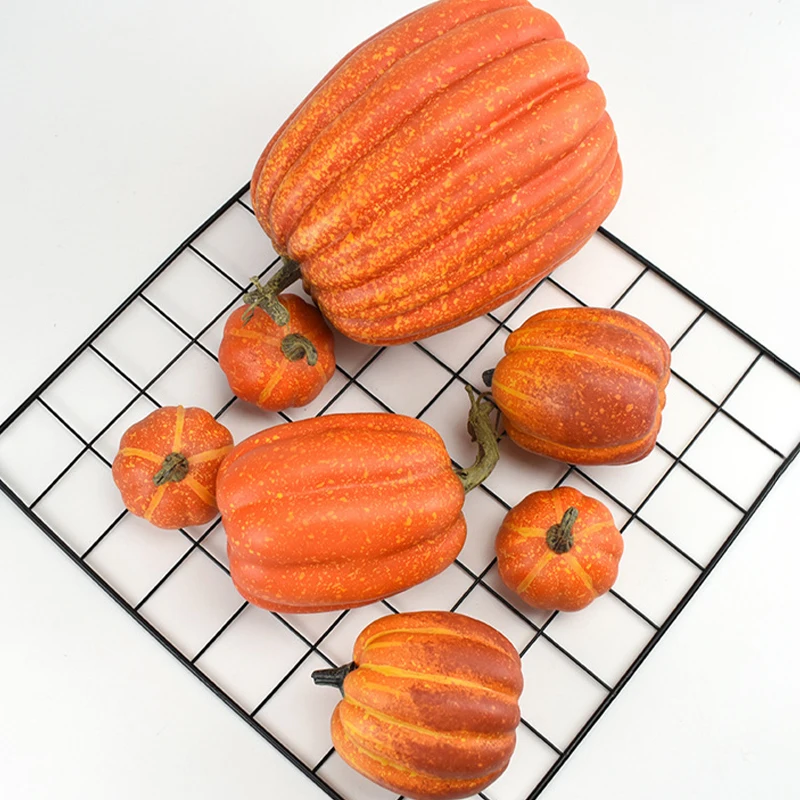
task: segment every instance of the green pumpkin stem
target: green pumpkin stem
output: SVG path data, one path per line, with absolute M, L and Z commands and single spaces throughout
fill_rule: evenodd
M 276 324 L 282 327 L 288 324 L 290 317 L 288 309 L 278 300 L 278 295 L 301 277 L 300 264 L 283 256 L 281 269 L 263 286 L 257 277 L 250 278 L 254 288 L 244 295 L 244 302 L 249 307 L 243 318 L 245 324 L 249 321 L 257 307 L 262 308 L 272 319 Z
M 574 538 L 572 529 L 579 515 L 577 508 L 573 507 L 569 507 L 564 514 L 560 523 L 555 524 L 548 529 L 546 536 L 546 541 L 551 550 L 558 554 L 563 554 L 569 551 L 572 547 L 574 543 Z
M 186 457 L 182 453 L 173 452 L 166 456 L 158 472 L 154 475 L 153 481 L 157 487 L 169 482 L 180 482 L 186 477 L 189 471 L 189 463 Z
M 282 340 L 281 345 L 281 351 L 288 360 L 293 362 L 301 359 L 305 357 L 309 366 L 315 366 L 318 360 L 318 354 L 316 349 L 312 342 L 304 336 L 298 333 L 287 334 Z
M 478 454 L 473 465 L 469 468 L 457 470 L 456 474 L 461 481 L 466 493 L 480 485 L 487 479 L 495 467 L 499 459 L 497 425 L 491 422 L 491 413 L 499 411 L 494 403 L 484 394 L 476 395 L 471 386 L 467 385 L 466 390 L 470 399 L 470 410 L 467 428 L 472 440 L 478 444 Z
M 311 677 L 316 685 L 330 686 L 334 686 L 339 689 L 344 697 L 344 692 L 343 687 L 344 681 L 348 674 L 357 668 L 356 662 L 351 662 L 336 668 L 323 669 L 312 672 Z

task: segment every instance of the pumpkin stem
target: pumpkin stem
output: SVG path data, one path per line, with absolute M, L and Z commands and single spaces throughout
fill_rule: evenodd
M 491 387 L 493 378 L 493 375 L 495 371 L 494 369 L 485 370 L 482 374 L 482 379 L 484 383 L 487 387 Z
M 477 487 L 487 479 L 495 467 L 499 459 L 499 453 L 497 431 L 497 426 L 492 424 L 490 417 L 493 411 L 498 411 L 496 406 L 485 394 L 476 395 L 471 386 L 467 385 L 466 390 L 469 396 L 471 405 L 467 428 L 472 440 L 478 444 L 478 454 L 473 465 L 469 468 L 457 470 L 456 474 L 461 481 L 466 493 Z
M 305 356 L 309 366 L 315 366 L 318 359 L 318 354 L 316 348 L 310 340 L 301 334 L 295 333 L 286 335 L 282 340 L 281 345 L 281 351 L 288 360 L 293 362 L 301 359 Z
M 311 677 L 316 685 L 333 686 L 337 687 L 344 697 L 343 683 L 348 674 L 358 667 L 354 661 L 339 667 L 319 670 L 312 672 Z
M 546 536 L 546 541 L 551 550 L 558 554 L 563 554 L 569 551 L 572 547 L 574 543 L 574 538 L 572 529 L 579 515 L 578 509 L 574 507 L 569 507 L 564 514 L 560 523 L 552 525 L 548 530 Z
M 254 289 L 244 295 L 244 302 L 249 308 L 242 319 L 245 324 L 249 321 L 257 306 L 266 311 L 275 323 L 282 327 L 288 324 L 290 317 L 289 312 L 286 308 L 278 299 L 278 295 L 301 277 L 300 264 L 286 257 L 282 257 L 283 264 L 279 271 L 263 286 L 257 276 L 251 278 Z
M 156 486 L 160 486 L 168 482 L 180 482 L 186 477 L 189 471 L 189 463 L 186 457 L 182 453 L 173 452 L 166 456 L 158 472 L 154 475 L 153 480 Z

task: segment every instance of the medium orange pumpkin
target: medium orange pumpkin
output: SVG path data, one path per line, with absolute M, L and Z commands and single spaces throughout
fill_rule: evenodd
M 549 610 L 576 611 L 587 606 L 600 595 L 608 591 L 616 580 L 624 543 L 610 512 L 601 502 L 570 487 L 560 487 L 553 490 L 533 492 L 508 512 L 498 533 L 495 545 L 500 576 L 504 583 L 527 603 L 537 608 Z
M 492 396 L 502 412 L 508 437 L 525 449 L 556 460 L 577 464 L 624 464 L 643 459 L 655 446 L 666 398 L 665 391 L 670 375 L 671 354 L 667 343 L 644 322 L 616 310 L 593 308 L 568 308 L 543 311 L 533 316 L 507 338 L 504 357 L 487 379 L 491 382 Z
M 245 307 L 234 310 L 226 322 L 219 352 L 219 362 L 233 392 L 238 397 L 267 411 L 279 411 L 292 407 L 304 406 L 317 397 L 335 371 L 334 337 L 318 310 L 296 295 L 284 294 L 277 297 L 288 313 L 289 319 L 284 326 L 277 325 L 265 310 Z
M 509 641 L 491 626 L 466 616 L 449 612 L 400 613 L 376 620 L 362 631 L 354 644 L 353 663 L 338 669 L 316 671 L 312 676 L 317 684 L 339 686 L 344 696 L 332 715 L 331 730 L 334 747 L 346 763 L 373 781 L 395 793 L 422 800 L 445 800 L 470 796 L 488 787 L 505 769 L 514 750 L 520 715 L 518 700 L 524 684 L 519 655 Z
M 231 577 L 241 595 L 254 604 L 273 611 L 310 612 L 357 607 L 394 594 L 438 574 L 455 559 L 465 541 L 466 525 L 462 510 L 465 494 L 490 473 L 497 459 L 496 433 L 489 421 L 488 401 L 474 398 L 470 421 L 482 451 L 473 468 L 456 473 L 439 433 L 420 420 L 394 414 L 334 414 L 272 427 L 240 443 L 224 460 L 217 479 L 217 495 L 227 538 Z
M 215 482 L 220 463 L 233 446 L 232 434 L 209 413 L 202 408 L 162 407 L 129 428 L 122 436 L 119 450 L 112 464 L 112 475 L 128 511 L 162 528 L 180 528 L 209 522 L 216 515 Z
M 588 66 L 581 52 L 566 40 L 556 20 L 522 0 L 439 0 L 399 20 L 349 53 L 305 99 L 267 145 L 254 170 L 251 192 L 256 217 L 287 262 L 286 283 L 299 276 L 330 323 L 354 340 L 376 344 L 396 344 L 416 340 L 456 326 L 493 309 L 535 284 L 586 243 L 615 205 L 622 184 L 616 137 L 600 86 L 587 79 Z

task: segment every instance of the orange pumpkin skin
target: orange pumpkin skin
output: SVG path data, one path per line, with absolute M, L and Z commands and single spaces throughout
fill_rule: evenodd
M 602 503 L 570 487 L 560 487 L 553 490 L 534 492 L 525 498 L 507 514 L 498 533 L 495 545 L 500 576 L 504 583 L 527 603 L 539 609 L 570 611 L 580 610 L 611 588 L 617 578 L 618 566 L 624 547 L 623 537 L 617 529 L 610 512 Z M 553 526 L 558 526 L 571 506 L 579 512 L 570 532 L 575 541 L 565 553 L 555 552 L 548 543 L 548 534 Z
M 454 560 L 463 544 L 467 530 L 462 510 L 465 494 L 439 434 L 424 422 L 395 414 L 334 414 L 272 427 L 240 443 L 223 462 L 217 478 L 217 495 L 226 533 L 232 580 L 244 598 L 265 609 L 296 613 L 352 608 L 395 594 L 437 574 Z
M 122 436 L 119 450 L 112 464 L 112 477 L 128 510 L 161 528 L 175 529 L 209 522 L 216 516 L 215 483 L 219 465 L 233 446 L 232 434 L 209 413 L 202 408 L 162 407 L 129 428 Z M 170 475 L 164 473 L 164 482 L 156 483 L 168 457 L 177 453 L 184 459 L 176 459 Z
M 353 768 L 390 791 L 420 800 L 470 797 L 485 788 L 504 771 L 513 752 L 520 715 L 518 700 L 524 684 L 519 655 L 505 636 L 481 621 L 450 612 L 417 612 L 392 615 L 373 622 L 360 633 L 354 647 L 354 669 L 343 681 L 344 698 L 333 712 L 331 727 L 333 743 L 340 756 Z
M 624 464 L 640 460 L 653 450 L 661 424 L 661 416 L 666 400 L 665 391 L 670 375 L 671 353 L 665 341 L 643 322 L 619 311 L 593 308 L 569 308 L 544 311 L 531 317 L 507 339 L 504 358 L 498 363 L 492 378 L 492 396 L 502 412 L 508 436 L 522 448 L 553 459 L 576 464 Z
M 582 53 L 566 40 L 556 20 L 522 0 L 439 0 L 398 21 L 355 49 L 312 91 L 266 147 L 254 171 L 251 190 L 255 214 L 278 252 L 300 263 L 305 286 L 333 326 L 359 342 L 397 345 L 447 330 L 491 310 L 533 285 L 583 246 L 615 206 L 623 179 L 615 134 L 600 86 L 587 79 L 588 67 Z
M 246 315 L 251 311 L 246 307 L 237 308 L 227 319 L 219 352 L 219 362 L 233 392 L 238 397 L 268 411 L 280 411 L 287 408 L 304 406 L 317 397 L 335 371 L 334 337 L 318 310 L 296 295 L 282 294 L 279 299 L 289 312 L 290 320 L 286 326 L 278 326 L 265 311 L 257 307 L 252 312 L 252 316 L 245 322 Z M 305 356 L 292 360 L 281 350 L 285 337 L 298 334 L 306 337 L 316 349 L 317 361 L 312 367 Z

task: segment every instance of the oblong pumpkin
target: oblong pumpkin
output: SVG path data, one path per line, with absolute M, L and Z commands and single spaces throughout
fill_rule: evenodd
M 380 785 L 396 793 L 421 800 L 449 800 L 471 796 L 485 788 L 505 770 L 515 747 L 520 714 L 518 700 L 524 684 L 519 654 L 503 635 L 483 622 L 452 612 L 414 612 L 389 615 L 368 625 L 357 638 L 353 653 L 353 663 L 337 670 L 324 670 L 313 673 L 316 683 L 340 686 L 344 697 L 334 710 L 331 722 L 332 739 L 337 752 L 353 768 Z
M 503 521 L 495 541 L 499 575 L 505 584 L 531 606 L 547 610 L 576 611 L 586 607 L 612 587 L 617 578 L 619 562 L 624 549 L 624 542 L 607 507 L 598 500 L 587 496 L 572 487 L 559 487 L 552 490 L 531 493 L 510 510 Z
M 655 446 L 666 398 L 665 389 L 669 379 L 671 356 L 669 346 L 653 329 L 634 317 L 616 310 L 592 308 L 552 309 L 535 314 L 506 339 L 505 356 L 498 363 L 491 380 L 492 396 L 501 410 L 508 437 L 526 450 L 560 461 L 577 464 L 624 464 L 643 459 Z
M 390 26 L 350 52 L 306 98 L 264 149 L 253 174 L 251 192 L 255 214 L 279 253 L 300 264 L 304 284 L 332 325 L 354 340 L 376 344 L 400 344 L 452 328 L 494 308 L 527 289 L 580 249 L 615 205 L 622 182 L 616 138 L 601 88 L 587 78 L 588 67 L 582 53 L 566 40 L 556 20 L 522 0 L 438 0 Z
M 250 602 L 273 611 L 310 612 L 357 607 L 394 594 L 438 574 L 455 559 L 465 541 L 466 525 L 462 508 L 469 479 L 457 476 L 440 435 L 421 420 L 393 414 L 334 414 L 272 427 L 238 444 L 221 465 L 217 481 L 217 497 L 226 533 L 231 575 L 237 590 Z M 486 415 L 484 424 L 494 438 Z

